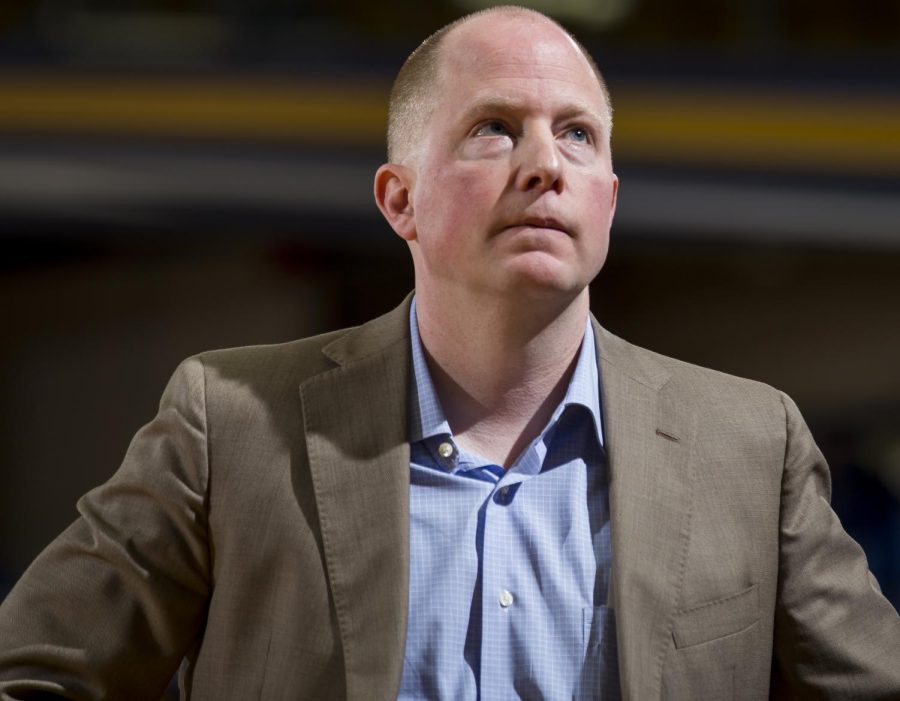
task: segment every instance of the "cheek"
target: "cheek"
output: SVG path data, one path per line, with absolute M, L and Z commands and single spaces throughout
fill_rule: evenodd
M 439 198 L 443 199 L 448 208 L 455 209 L 474 207 L 482 209 L 490 206 L 499 198 L 498 186 L 502 190 L 503 175 L 501 168 L 483 162 L 458 164 L 438 172 L 435 190 Z
M 450 167 L 429 172 L 429 187 L 420 189 L 416 194 L 414 204 L 420 232 L 427 231 L 433 240 L 452 241 L 460 243 L 465 232 L 487 228 L 495 215 L 493 209 L 498 197 L 489 184 L 493 179 L 481 169 Z
M 611 224 L 615 206 L 614 191 L 615 193 L 614 181 L 608 179 L 604 179 L 595 183 L 591 190 L 590 196 L 589 200 L 591 204 L 591 215 L 593 219 L 598 225 L 602 225 L 606 230 Z
M 594 267 L 598 270 L 604 264 L 609 248 L 609 235 L 614 209 L 614 188 L 612 179 L 603 178 L 593 182 L 586 193 L 584 201 L 586 205 L 582 212 L 587 223 L 586 229 L 589 233 L 585 255 L 589 265 Z

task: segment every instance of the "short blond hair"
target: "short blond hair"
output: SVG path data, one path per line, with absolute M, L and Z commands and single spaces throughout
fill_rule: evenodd
M 441 49 L 447 35 L 455 28 L 479 16 L 494 13 L 517 14 L 537 16 L 550 22 L 566 34 L 575 44 L 587 61 L 598 81 L 605 105 L 604 125 L 609 135 L 612 128 L 612 107 L 606 83 L 593 57 L 577 39 L 556 21 L 537 11 L 522 7 L 509 5 L 493 7 L 468 14 L 440 28 L 424 40 L 408 57 L 399 71 L 391 89 L 389 101 L 387 139 L 387 157 L 389 162 L 399 162 L 419 136 L 435 105 L 435 97 L 440 79 Z

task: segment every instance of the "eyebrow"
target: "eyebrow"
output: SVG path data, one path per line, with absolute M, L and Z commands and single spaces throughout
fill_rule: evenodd
M 477 99 L 463 112 L 463 120 L 468 122 L 478 118 L 492 114 L 507 114 L 521 112 L 527 109 L 526 104 L 522 101 L 514 99 L 496 96 L 492 96 L 481 99 Z M 570 100 L 560 111 L 560 115 L 563 120 L 573 117 L 579 117 L 595 122 L 597 126 L 604 128 L 605 122 L 601 114 L 584 102 L 579 100 Z

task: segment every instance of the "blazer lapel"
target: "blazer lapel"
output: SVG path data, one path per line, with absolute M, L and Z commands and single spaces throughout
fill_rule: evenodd
M 687 543 L 691 503 L 689 458 L 694 432 L 694 418 L 680 406 L 667 386 L 670 373 L 650 357 L 595 324 L 599 353 L 606 442 L 610 471 L 610 503 L 613 571 L 610 599 L 616 615 L 620 678 L 623 700 L 659 698 L 663 658 L 668 645 L 681 582 Z
M 407 432 L 407 406 L 409 371 L 408 301 L 389 314 L 350 332 L 322 350 L 338 367 L 305 381 L 300 389 L 312 480 L 316 497 L 325 556 L 344 655 L 348 699 L 396 698 L 404 654 L 408 599 L 408 530 L 409 452 Z

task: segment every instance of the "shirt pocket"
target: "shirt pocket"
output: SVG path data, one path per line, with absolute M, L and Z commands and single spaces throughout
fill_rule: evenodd
M 673 627 L 673 636 L 676 648 L 685 648 L 718 639 L 741 631 L 753 625 L 759 618 L 759 610 L 757 585 L 753 584 L 742 591 L 716 599 L 680 612 L 676 615 Z

